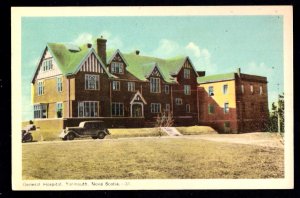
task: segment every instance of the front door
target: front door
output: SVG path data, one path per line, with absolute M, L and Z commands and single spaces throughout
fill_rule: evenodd
M 142 117 L 143 116 L 142 111 L 142 104 L 133 104 L 132 107 L 132 116 L 135 117 Z

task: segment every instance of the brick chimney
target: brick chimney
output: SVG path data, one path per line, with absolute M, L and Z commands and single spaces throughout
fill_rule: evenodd
M 106 44 L 107 40 L 102 37 L 104 36 L 101 36 L 101 37 L 97 39 L 97 49 L 98 55 L 101 59 L 104 64 L 106 65 Z
M 238 76 L 240 77 L 241 75 L 241 68 L 238 68 L 237 71 Z

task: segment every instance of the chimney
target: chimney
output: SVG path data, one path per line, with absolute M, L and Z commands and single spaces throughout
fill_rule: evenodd
M 92 44 L 91 43 L 87 43 L 87 47 L 90 48 L 92 47 Z
M 138 50 L 135 51 L 136 55 L 139 55 L 140 51 Z
M 98 55 L 101 59 L 104 64 L 106 65 L 107 61 L 106 63 L 106 44 L 107 40 L 102 37 L 104 36 L 101 36 L 101 37 L 97 39 L 97 49 Z
M 237 71 L 238 76 L 240 77 L 241 73 L 241 68 L 238 68 Z

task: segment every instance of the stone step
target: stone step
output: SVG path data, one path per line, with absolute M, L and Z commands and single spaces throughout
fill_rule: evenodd
M 162 127 L 160 128 L 170 136 L 182 136 L 182 134 L 174 127 Z

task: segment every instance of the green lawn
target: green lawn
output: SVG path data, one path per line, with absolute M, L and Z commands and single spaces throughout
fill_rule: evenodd
M 216 131 L 212 128 L 208 126 L 189 126 L 185 127 L 176 127 L 176 128 L 181 134 L 186 135 L 193 135 L 210 134 L 217 134 L 217 131 Z
M 37 144 L 33 143 L 23 144 L 23 179 L 153 179 L 176 178 L 282 178 L 284 175 L 283 170 L 283 149 L 277 148 L 248 145 L 213 142 L 197 139 L 175 138 L 158 138 L 128 139 L 94 140 L 58 142 L 52 142 Z

